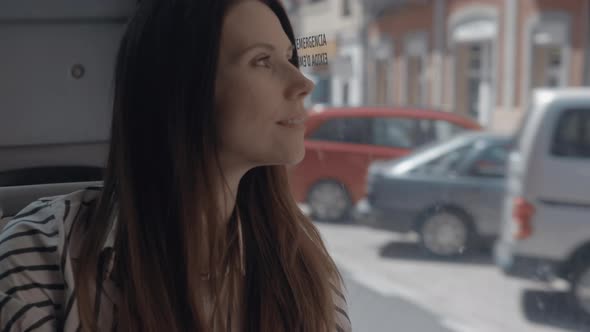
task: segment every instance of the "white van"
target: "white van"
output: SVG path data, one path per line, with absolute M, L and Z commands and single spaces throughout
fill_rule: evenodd
M 531 108 L 525 117 L 515 139 L 514 148 L 509 157 L 507 192 L 504 208 L 501 236 L 495 248 L 495 261 L 507 273 L 543 280 L 564 279 L 570 282 L 571 301 L 582 315 L 590 316 L 590 89 L 581 88 L 569 89 L 539 90 L 535 92 Z

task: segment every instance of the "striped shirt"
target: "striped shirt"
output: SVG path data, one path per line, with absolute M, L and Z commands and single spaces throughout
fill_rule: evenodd
M 75 293 L 76 286 L 73 272 L 79 259 L 80 237 L 72 231 L 77 222 L 89 217 L 91 207 L 100 194 L 101 188 L 92 187 L 69 194 L 39 199 L 26 207 L 7 223 L 0 234 L 0 332 L 23 331 L 60 331 L 71 332 L 79 330 L 80 324 Z M 99 257 L 97 271 L 101 271 L 102 276 L 97 276 L 96 280 L 103 280 L 90 292 L 96 295 L 94 302 L 98 308 L 98 322 L 100 331 L 116 331 L 118 291 L 112 279 L 114 231 L 111 230 Z M 351 331 L 351 326 L 347 311 L 345 296 L 338 289 L 334 289 L 334 299 L 336 306 L 336 331 Z

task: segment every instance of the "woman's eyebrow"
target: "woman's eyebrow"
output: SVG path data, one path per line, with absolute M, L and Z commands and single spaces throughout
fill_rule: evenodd
M 264 48 L 270 51 L 275 51 L 276 47 L 270 43 L 260 42 L 261 43 L 256 43 L 249 46 L 244 49 L 237 54 L 235 58 L 238 59 L 240 58 L 248 52 L 253 49 L 258 48 Z M 294 48 L 294 44 L 290 44 L 287 48 L 288 51 L 292 52 Z

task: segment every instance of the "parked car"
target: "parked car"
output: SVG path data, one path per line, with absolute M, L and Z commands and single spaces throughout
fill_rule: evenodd
M 590 89 L 537 90 L 531 108 L 521 126 L 515 146 L 509 157 L 507 197 L 504 206 L 502 233 L 495 250 L 495 261 L 508 274 L 547 280 L 562 278 L 570 282 L 570 301 L 580 314 L 590 317 Z
M 312 110 L 307 123 L 306 138 L 306 155 L 303 161 L 290 171 L 290 181 L 293 194 L 297 201 L 308 204 L 312 218 L 327 220 L 341 220 L 347 217 L 355 204 L 364 196 L 367 170 L 372 161 L 403 157 L 412 150 L 430 142 L 445 140 L 464 130 L 480 130 L 480 126 L 470 119 L 448 112 L 419 109 L 383 108 L 359 107 L 357 108 L 325 108 Z
M 432 144 L 402 159 L 384 162 L 375 162 L 370 166 L 367 187 L 367 197 L 357 204 L 355 213 L 358 221 L 376 228 L 399 232 L 418 232 L 421 245 L 428 253 L 442 257 L 456 256 L 475 246 L 491 245 L 500 228 L 500 213 L 505 189 L 504 182 L 510 140 L 506 137 L 501 137 L 486 133 L 465 133 L 445 142 Z

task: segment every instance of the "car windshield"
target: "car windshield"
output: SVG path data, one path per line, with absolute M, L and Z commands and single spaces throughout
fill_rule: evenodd
M 143 111 L 151 102 L 124 105 L 142 108 L 141 117 L 128 126 L 144 137 L 162 137 L 159 143 L 140 145 L 146 157 L 135 167 L 137 171 L 162 170 L 154 152 L 174 145 L 174 151 L 210 148 L 163 134 L 177 124 L 179 137 L 210 128 L 196 123 L 203 110 L 210 109 L 220 127 L 221 143 L 235 142 L 224 151 L 246 151 L 250 162 L 259 161 L 258 147 L 272 158 L 271 165 L 287 164 L 285 198 L 280 208 L 297 205 L 317 229 L 344 280 L 346 301 L 353 331 L 472 332 L 590 332 L 590 0 L 276 0 L 289 18 L 278 21 L 271 10 L 263 12 L 275 28 L 248 29 L 260 26 L 257 19 L 234 25 L 236 46 L 257 41 L 263 46 L 248 51 L 249 60 L 229 61 L 222 51 L 226 40 L 199 36 L 190 47 L 185 35 L 165 35 L 189 23 L 164 24 L 153 29 L 153 40 L 169 46 L 126 58 L 127 66 L 150 61 L 154 66 L 137 72 L 135 84 L 142 86 L 157 71 L 169 81 L 153 82 L 152 91 L 165 91 L 181 97 L 162 107 L 190 107 L 194 112 L 182 117 L 171 111 L 157 115 Z M 0 1 L 0 229 L 30 202 L 101 183 L 108 160 L 109 136 L 121 133 L 111 125 L 118 49 L 130 17 L 140 0 L 64 1 Z M 2 307 L 19 296 L 20 289 L 1 289 L 2 282 L 12 277 L 0 270 L 0 331 L 5 325 Z M 219 62 L 222 66 L 205 70 L 223 81 L 206 87 L 195 68 Z M 192 64 L 173 74 L 163 69 L 178 64 L 157 58 L 169 54 Z M 26 307 L 32 311 L 53 308 L 61 313 L 65 305 L 36 301 Z M 186 101 L 203 91 L 208 96 L 223 90 L 227 93 L 201 104 Z M 140 120 L 169 119 L 169 126 L 142 128 Z M 165 175 L 173 184 L 186 169 L 175 164 Z M 557 102 L 549 104 L 533 92 L 541 88 Z M 200 1 L 152 0 L 162 4 L 200 4 Z M 219 46 L 218 55 L 204 56 L 208 46 Z M 53 265 L 47 268 L 59 276 L 70 272 Z M 321 108 L 331 116 L 312 116 Z M 21 269 L 34 271 L 43 267 L 28 266 Z M 0 264 L 4 260 L 0 235 Z M 297 266 L 299 251 L 292 251 Z M 498 142 L 488 138 L 511 137 Z M 21 330 L 35 330 L 32 323 Z M 288 272 L 284 277 L 295 287 Z M 42 289 L 43 295 L 56 289 Z M 508 153 L 513 146 L 519 153 Z
M 436 159 L 451 155 L 455 155 L 458 150 L 465 151 L 474 140 L 474 138 L 467 135 L 460 135 L 448 141 L 436 142 L 431 143 L 413 151 L 405 157 L 389 160 L 389 166 L 394 166 L 402 172 L 407 171 L 431 162 Z
M 456 136 L 449 140 L 432 142 L 413 150 L 410 154 L 403 158 L 395 159 L 400 161 L 410 159 L 420 159 L 430 155 L 439 154 L 455 149 L 458 147 L 468 144 L 475 139 L 468 134 L 466 135 L 460 135 Z

